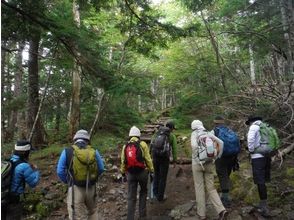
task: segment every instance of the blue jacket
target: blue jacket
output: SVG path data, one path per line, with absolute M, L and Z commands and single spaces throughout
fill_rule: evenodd
M 38 183 L 40 178 L 40 174 L 39 171 L 32 169 L 32 168 L 29 163 L 25 162 L 23 163 L 21 163 L 16 166 L 14 172 L 12 176 L 11 185 L 11 192 L 19 195 L 23 193 L 24 193 L 25 183 L 26 183 L 32 188 L 34 188 Z M 19 160 L 20 157 L 17 155 L 13 155 L 10 160 L 14 162 L 18 160 Z
M 61 154 L 58 162 L 57 169 L 57 174 L 61 181 L 65 183 L 68 183 L 68 178 L 67 180 L 68 172 L 67 162 L 66 153 L 66 149 L 64 149 Z M 96 158 L 98 170 L 98 175 L 102 174 L 105 170 L 104 168 L 104 164 L 102 159 L 97 149 L 96 152 Z

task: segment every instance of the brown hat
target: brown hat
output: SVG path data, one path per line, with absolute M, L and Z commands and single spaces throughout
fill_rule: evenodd
M 225 122 L 225 120 L 223 116 L 216 116 L 213 122 L 216 124 L 224 124 Z

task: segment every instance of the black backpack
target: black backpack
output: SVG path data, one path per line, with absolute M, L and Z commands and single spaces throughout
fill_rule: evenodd
M 1 162 L 1 205 L 7 204 L 12 198 L 11 192 L 10 192 L 12 176 L 16 166 L 20 164 L 26 162 L 22 160 L 18 160 L 14 162 L 13 162 L 10 160 L 4 160 L 2 161 Z
M 171 148 L 169 140 L 170 136 L 170 129 L 167 127 L 160 127 L 156 134 L 155 138 L 154 139 L 151 144 L 152 153 L 154 156 L 165 157 L 169 158 L 170 154 Z

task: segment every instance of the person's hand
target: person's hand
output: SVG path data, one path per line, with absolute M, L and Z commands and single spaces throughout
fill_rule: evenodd
M 149 174 L 150 178 L 150 182 L 153 182 L 154 177 L 154 173 L 152 172 Z

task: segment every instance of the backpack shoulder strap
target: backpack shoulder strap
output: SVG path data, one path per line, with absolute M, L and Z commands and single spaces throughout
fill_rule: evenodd
M 72 147 L 69 147 L 65 149 L 66 157 L 66 164 L 68 169 L 71 169 L 72 167 L 72 162 L 74 150 L 74 146 L 70 146 Z

